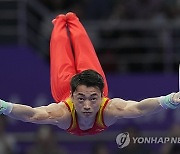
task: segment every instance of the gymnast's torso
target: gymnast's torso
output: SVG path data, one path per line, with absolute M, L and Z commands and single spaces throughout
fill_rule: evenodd
M 69 113 L 67 117 L 68 117 L 67 123 L 69 124 L 69 128 L 68 125 L 64 128 L 68 133 L 80 136 L 87 135 L 93 135 L 101 132 L 105 130 L 108 126 L 105 124 L 104 119 L 104 111 L 106 107 L 109 102 L 109 99 L 105 97 L 102 98 L 102 100 L 99 111 L 98 111 L 94 120 L 94 122 L 90 128 L 84 128 L 79 124 L 77 114 L 73 103 L 71 98 L 70 97 L 63 101 L 61 102 L 63 105 L 64 103 L 67 108 Z

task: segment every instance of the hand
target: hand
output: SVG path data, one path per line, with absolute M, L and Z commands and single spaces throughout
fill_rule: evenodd
M 3 112 L 4 107 L 3 106 L 3 100 L 0 99 L 0 114 L 4 113 Z
M 0 114 L 5 114 L 6 115 L 10 113 L 12 111 L 13 105 L 12 103 L 6 102 L 0 99 Z
M 172 100 L 173 104 L 179 106 L 180 104 L 180 92 L 177 92 L 176 94 L 175 92 L 172 98 Z

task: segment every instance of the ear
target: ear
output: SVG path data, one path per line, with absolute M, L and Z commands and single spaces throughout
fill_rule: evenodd
M 104 92 L 102 92 L 102 97 L 104 97 Z
M 72 91 L 70 91 L 70 96 L 72 99 L 73 96 Z

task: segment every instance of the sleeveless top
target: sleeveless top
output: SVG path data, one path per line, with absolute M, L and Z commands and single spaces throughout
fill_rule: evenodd
M 81 130 L 78 123 L 77 117 L 77 113 L 76 113 L 74 105 L 71 98 L 67 98 L 64 102 L 68 108 L 68 109 L 71 113 L 71 117 L 72 117 L 71 121 L 71 125 L 70 126 L 66 131 L 72 134 L 80 136 L 87 135 L 93 135 L 97 133 L 99 133 L 107 128 L 107 127 L 104 122 L 103 113 L 104 110 L 106 106 L 109 101 L 109 99 L 105 97 L 102 100 L 102 104 L 101 102 L 100 108 L 96 115 L 95 120 L 95 121 L 92 128 L 85 130 Z

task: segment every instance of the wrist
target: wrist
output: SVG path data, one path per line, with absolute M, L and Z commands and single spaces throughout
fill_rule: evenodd
M 3 100 L 0 99 L 0 114 L 2 114 L 6 115 L 10 114 L 13 108 L 13 104 L 9 102 L 7 102 Z
M 163 108 L 168 109 L 168 108 L 171 109 L 176 109 L 178 106 L 179 105 L 173 102 L 173 97 L 175 93 L 171 93 L 171 94 L 164 96 L 158 97 L 158 100 L 160 104 Z

